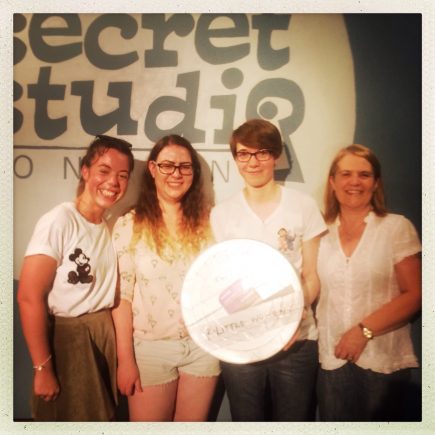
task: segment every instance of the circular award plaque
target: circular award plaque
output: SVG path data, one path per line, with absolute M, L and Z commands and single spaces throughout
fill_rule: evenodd
M 277 250 L 262 242 L 246 239 L 234 239 L 216 244 L 205 251 L 193 262 L 184 280 L 181 295 L 181 307 L 184 320 L 191 337 L 204 350 L 222 361 L 237 363 L 248 363 L 263 360 L 275 354 L 283 348 L 293 336 L 300 323 L 304 304 L 303 294 L 298 274 L 286 258 Z

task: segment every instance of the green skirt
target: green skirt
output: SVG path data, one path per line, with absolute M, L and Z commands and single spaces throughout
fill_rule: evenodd
M 33 395 L 32 400 L 32 415 L 35 421 L 113 421 L 117 402 L 116 373 L 116 349 L 115 334 L 110 310 L 96 312 L 72 318 L 54 317 L 52 335 L 52 345 L 53 359 L 60 386 L 60 393 L 55 401 L 47 402 L 37 396 Z

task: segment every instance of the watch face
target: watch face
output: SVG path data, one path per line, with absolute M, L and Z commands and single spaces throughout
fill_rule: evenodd
M 224 361 L 235 363 L 247 363 L 266 359 L 281 350 L 294 334 L 301 319 L 304 302 L 303 294 L 298 274 L 283 255 L 268 245 L 254 240 L 242 239 L 235 239 L 216 244 L 201 254 L 190 267 L 183 284 L 181 296 L 181 309 L 186 326 L 193 340 L 207 352 Z
M 358 325 L 361 329 L 363 335 L 368 339 L 372 339 L 373 337 L 373 331 L 368 328 L 361 323 L 358 324 Z
M 373 335 L 372 331 L 365 327 L 363 329 L 363 333 L 366 338 L 370 339 L 374 336 Z

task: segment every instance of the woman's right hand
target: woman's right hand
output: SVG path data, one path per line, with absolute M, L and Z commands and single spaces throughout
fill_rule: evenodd
M 49 367 L 45 367 L 41 370 L 36 370 L 34 373 L 34 394 L 42 399 L 46 401 L 54 401 L 58 396 L 60 392 L 60 386 L 57 378 L 53 370 Z
M 130 396 L 138 392 L 142 392 L 139 371 L 137 365 L 135 361 L 126 361 L 128 362 L 119 361 L 117 371 L 117 378 L 118 388 L 122 395 Z

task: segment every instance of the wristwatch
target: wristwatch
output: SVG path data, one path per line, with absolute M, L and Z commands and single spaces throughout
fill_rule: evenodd
M 365 337 L 370 340 L 371 339 L 374 337 L 373 331 L 365 326 L 361 323 L 358 324 L 358 325 L 361 329 L 364 336 Z

